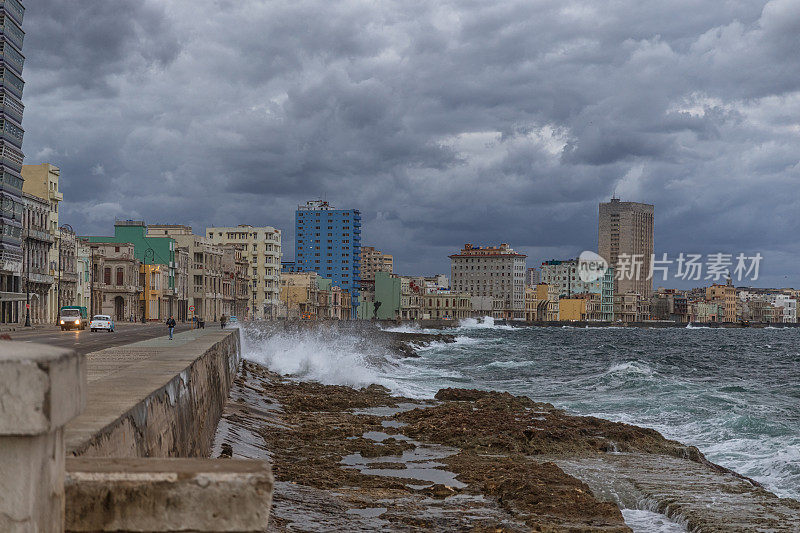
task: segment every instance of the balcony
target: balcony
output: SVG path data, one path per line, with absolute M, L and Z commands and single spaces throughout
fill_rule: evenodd
M 24 39 L 24 33 L 14 20 L 14 16 L 8 16 L 9 11 L 4 9 L 0 13 L 0 31 L 2 31 L 4 36 L 7 41 L 12 43 L 18 50 L 22 50 Z
M 21 26 L 23 22 L 25 8 L 16 0 L 0 0 L 0 6 L 17 24 Z

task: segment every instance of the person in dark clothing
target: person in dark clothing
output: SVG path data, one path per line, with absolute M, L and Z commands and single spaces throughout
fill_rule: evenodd
M 224 329 L 226 325 L 227 321 L 227 317 L 224 313 L 220 318 L 221 329 Z
M 167 326 L 169 331 L 169 339 L 173 341 L 173 332 L 176 325 L 176 321 L 174 320 L 173 316 L 170 316 L 166 323 Z

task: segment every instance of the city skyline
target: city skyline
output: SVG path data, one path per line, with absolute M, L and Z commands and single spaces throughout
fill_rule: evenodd
M 495 6 L 429 5 L 410 15 L 401 3 L 278 6 L 245 1 L 227 7 L 223 16 L 199 20 L 197 3 L 122 2 L 112 7 L 96 2 L 67 7 L 57 2 L 38 2 L 26 11 L 26 152 L 30 163 L 52 162 L 64 171 L 64 215 L 81 233 L 96 233 L 113 217 L 166 221 L 164 214 L 196 228 L 246 223 L 284 228 L 291 258 L 292 207 L 312 196 L 362 209 L 365 239 L 395 256 L 396 270 L 421 274 L 447 270 L 447 254 L 462 242 L 508 242 L 533 262 L 572 257 L 596 247 L 596 205 L 612 196 L 658 206 L 655 253 L 763 253 L 762 285 L 798 285 L 800 266 L 791 236 L 799 201 L 796 189 L 800 141 L 790 118 L 800 102 L 791 51 L 798 36 L 785 21 L 796 19 L 798 6 L 786 0 L 737 5 L 641 9 L 637 3 L 615 5 L 599 13 L 590 4 L 505 2 Z M 383 20 L 380 34 L 349 30 Z M 80 32 L 81 23 L 97 31 Z

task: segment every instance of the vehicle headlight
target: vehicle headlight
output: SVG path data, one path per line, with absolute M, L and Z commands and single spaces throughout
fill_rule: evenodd
M 80 323 L 80 319 L 76 319 L 75 322 L 75 324 L 79 324 Z
M 60 322 L 61 325 L 65 324 L 65 322 L 66 321 L 62 320 Z

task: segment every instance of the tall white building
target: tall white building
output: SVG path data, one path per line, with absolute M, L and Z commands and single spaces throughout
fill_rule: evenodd
M 504 243 L 497 247 L 476 247 L 467 242 L 459 253 L 449 256 L 451 260 L 451 286 L 454 291 L 469 293 L 473 298 L 484 299 L 490 296 L 493 300 L 493 317 L 498 318 L 524 320 L 525 310 L 524 295 L 526 268 L 526 255 L 514 251 L 508 244 Z M 473 305 L 474 310 L 480 307 Z
M 256 227 L 249 225 L 240 225 L 233 227 L 211 227 L 206 229 L 206 236 L 214 245 L 231 244 L 241 249 L 243 258 L 250 263 L 251 291 L 251 304 L 255 310 L 255 319 L 276 319 L 280 302 L 280 277 L 282 253 L 281 248 L 281 230 L 270 226 Z

